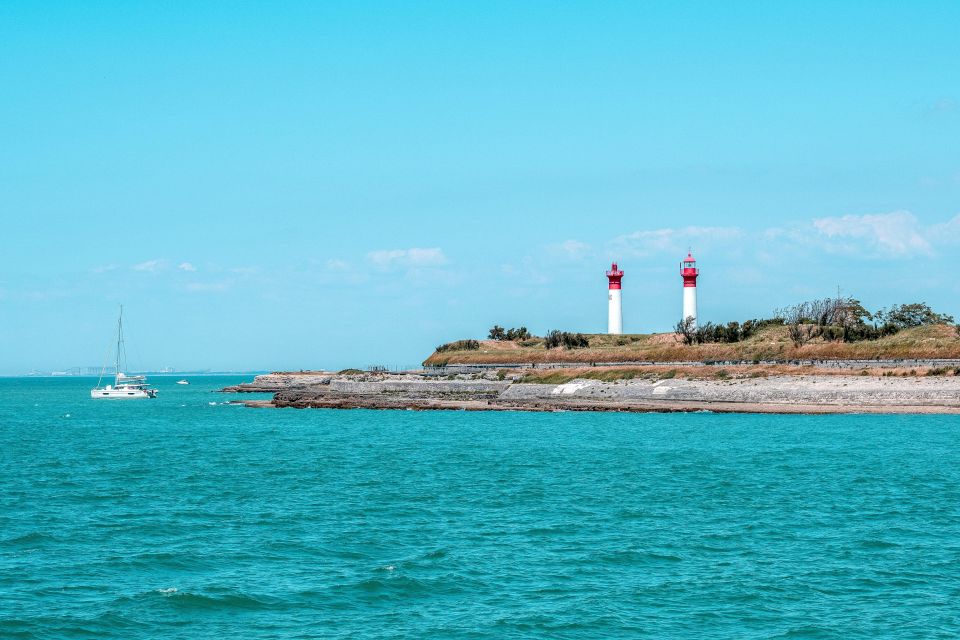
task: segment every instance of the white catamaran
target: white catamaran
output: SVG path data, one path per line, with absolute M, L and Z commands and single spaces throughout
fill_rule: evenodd
M 106 368 L 105 364 L 98 380 L 97 387 L 91 390 L 91 397 L 95 399 L 105 398 L 110 399 L 124 399 L 155 398 L 158 390 L 149 388 L 145 376 L 141 375 L 128 376 L 122 372 L 121 365 L 125 363 L 126 357 L 122 325 L 122 307 L 121 305 L 118 323 L 118 332 L 116 348 L 114 385 L 101 386 Z

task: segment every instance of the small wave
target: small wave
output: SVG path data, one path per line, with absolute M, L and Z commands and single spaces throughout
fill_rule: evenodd
M 238 610 L 260 610 L 273 608 L 279 603 L 276 598 L 253 595 L 236 591 L 230 591 L 222 593 L 192 593 L 173 588 L 155 590 L 150 594 L 161 597 L 170 605 L 180 609 L 206 610 L 210 609 L 225 610 L 233 609 Z
M 870 539 L 861 541 L 860 546 L 867 548 L 896 548 L 901 546 L 900 544 L 893 542 L 877 539 Z
M 599 554 L 600 561 L 615 564 L 659 563 L 667 563 L 682 562 L 682 557 L 673 554 L 639 550 L 619 550 Z
M 35 545 L 39 543 L 50 542 L 54 542 L 58 540 L 54 536 L 40 532 L 35 531 L 1 541 L 0 545 L 19 546 L 24 546 Z

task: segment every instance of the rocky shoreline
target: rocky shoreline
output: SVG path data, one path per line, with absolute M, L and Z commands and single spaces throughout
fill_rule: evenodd
M 499 411 L 753 412 L 762 413 L 919 413 L 960 414 L 960 375 L 872 375 L 865 370 L 846 374 L 823 375 L 817 372 L 759 376 L 755 373 L 729 379 L 708 379 L 648 376 L 614 381 L 580 378 L 557 384 L 532 382 L 518 374 L 461 374 L 439 379 L 417 373 L 387 374 L 338 374 L 330 372 L 287 372 L 257 376 L 252 382 L 226 388 L 225 392 L 274 393 L 271 400 L 251 400 L 243 403 L 250 407 Z

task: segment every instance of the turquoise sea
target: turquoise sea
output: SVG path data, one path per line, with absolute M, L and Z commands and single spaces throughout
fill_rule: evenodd
M 193 377 L 191 386 L 175 386 L 175 378 L 154 378 L 161 391 L 157 401 L 90 401 L 90 379 L 0 379 L 0 638 L 953 638 L 960 634 L 960 418 L 936 416 L 790 416 L 679 414 L 500 413 L 246 409 L 211 391 L 241 378 Z

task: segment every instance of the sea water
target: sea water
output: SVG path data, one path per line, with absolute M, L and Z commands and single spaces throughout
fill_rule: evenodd
M 211 392 L 239 378 L 194 378 L 188 387 L 158 377 L 159 399 L 131 401 L 90 400 L 91 379 L 0 379 L 0 638 L 913 638 L 954 637 L 960 632 L 960 418 L 939 416 L 772 416 L 768 415 L 366 411 L 250 409 L 223 403 L 236 397 Z

